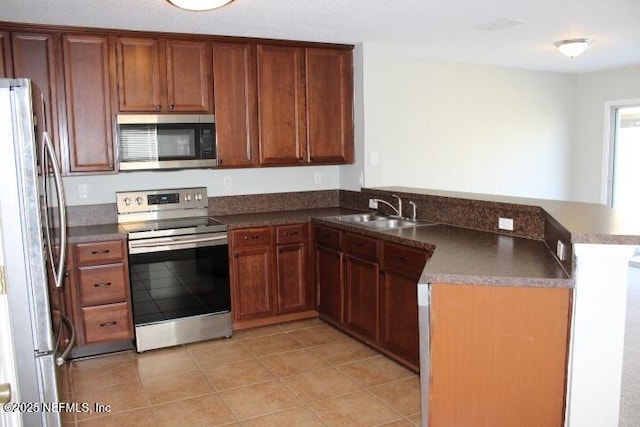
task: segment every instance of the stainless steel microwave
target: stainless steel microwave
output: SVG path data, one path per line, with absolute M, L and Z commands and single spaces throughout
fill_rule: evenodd
M 120 170 L 180 169 L 187 168 L 209 168 L 217 166 L 215 120 L 213 115 L 190 115 L 164 114 L 160 115 L 148 114 L 132 115 L 118 115 L 116 120 Z

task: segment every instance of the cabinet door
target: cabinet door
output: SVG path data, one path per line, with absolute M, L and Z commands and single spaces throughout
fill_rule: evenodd
M 342 322 L 343 310 L 343 284 L 342 255 L 340 251 L 326 248 L 320 246 L 316 246 L 316 262 L 315 266 L 316 278 L 316 282 L 318 289 L 318 311 L 323 315 L 337 322 Z
M 212 67 L 210 47 L 209 43 L 205 41 L 166 40 L 166 47 L 167 102 L 169 112 L 200 112 L 204 113 L 211 112 L 211 100 L 212 94 L 211 71 Z
M 307 161 L 304 80 L 304 66 L 303 49 L 299 48 L 283 46 L 257 45 L 257 74 L 260 164 L 265 165 L 288 165 L 299 164 Z
M 11 47 L 10 36 L 8 32 L 0 32 L 0 78 L 7 78 L 13 76 L 13 69 L 11 53 Z
M 345 50 L 314 48 L 307 48 L 305 52 L 306 102 L 309 159 L 310 163 L 349 163 L 353 162 L 354 143 L 353 138 L 353 108 L 352 101 L 353 97 L 352 52 Z
M 45 129 L 50 133 L 60 160 L 60 140 L 58 102 L 58 64 L 56 60 L 59 56 L 59 36 L 46 33 L 35 33 L 13 32 L 12 37 L 12 48 L 14 72 L 14 77 L 32 79 L 34 86 L 33 106 L 36 117 L 37 125 L 40 130 Z
M 276 248 L 277 274 L 278 304 L 278 313 L 281 314 L 303 311 L 310 308 L 310 293 L 308 287 L 307 260 L 308 254 L 306 242 L 287 245 L 281 245 Z
M 235 320 L 240 320 L 271 316 L 274 312 L 271 284 L 271 247 L 267 246 L 233 251 L 232 256 L 232 268 L 233 310 Z
M 349 256 L 345 256 L 345 314 L 344 322 L 350 329 L 360 335 L 367 340 L 378 342 L 379 318 L 379 277 L 380 273 L 378 264 L 373 262 L 363 260 Z
M 255 165 L 257 157 L 257 113 L 256 80 L 255 45 L 238 43 L 213 43 L 213 65 L 214 101 L 216 120 L 216 134 L 218 163 L 219 167 L 242 167 Z
M 437 284 L 431 287 L 429 425 L 520 426 L 563 426 L 571 293 L 571 289 Z
M 419 367 L 418 303 L 417 298 L 417 287 L 419 276 L 412 276 L 393 271 L 385 271 L 382 277 L 381 322 L 380 340 L 384 348 L 396 354 L 417 368 Z
M 144 112 L 159 111 L 166 107 L 163 101 L 164 97 L 161 91 L 161 82 L 166 80 L 161 74 L 161 48 L 159 40 L 152 38 L 120 37 L 117 41 L 117 78 L 119 101 L 119 110 L 125 112 L 132 112 L 139 111 Z
M 112 47 L 109 37 L 105 36 L 73 34 L 63 36 L 63 50 L 69 155 L 69 172 L 101 172 L 114 170 L 112 111 L 111 99 L 112 95 L 113 58 Z

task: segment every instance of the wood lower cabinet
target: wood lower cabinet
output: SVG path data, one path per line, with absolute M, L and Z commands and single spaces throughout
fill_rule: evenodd
M 410 363 L 416 371 L 420 366 L 419 353 L 418 305 L 417 292 L 417 284 L 423 269 L 429 258 L 429 252 L 389 242 L 383 242 L 383 249 L 380 311 L 381 319 L 380 342 L 388 350 Z
M 114 151 L 112 101 L 115 87 L 114 74 L 115 69 L 112 37 L 106 36 L 69 34 L 62 37 L 63 55 L 63 67 L 65 79 L 65 95 L 69 159 L 69 172 L 114 172 Z
M 564 422 L 567 354 L 571 306 L 571 289 L 438 284 L 431 285 L 430 327 L 430 365 L 428 419 L 430 426 L 464 425 L 469 426 L 562 426 Z
M 274 313 L 274 301 L 272 289 L 273 262 L 272 257 L 272 231 L 270 227 L 235 230 L 231 231 L 231 265 L 233 305 L 232 309 L 234 321 L 247 320 L 263 317 L 271 317 Z
M 9 32 L 0 31 L 0 78 L 8 78 L 13 76 L 13 70 L 11 50 L 11 43 L 10 36 Z
M 317 308 L 319 313 L 322 317 L 331 321 L 335 324 L 341 324 L 343 320 L 344 308 L 344 286 L 343 273 L 342 232 L 336 229 L 319 225 L 314 225 L 315 259 L 315 280 L 317 291 Z
M 345 290 L 344 297 L 344 323 L 351 331 L 359 335 L 367 342 L 377 342 L 379 337 L 379 294 L 380 272 L 378 260 L 380 243 L 378 239 L 362 236 L 346 232 L 344 236 L 343 244 L 344 256 L 344 286 Z
M 232 310 L 234 321 L 234 330 L 249 327 L 315 316 L 314 305 L 313 284 L 308 280 L 309 276 L 308 226 L 304 223 L 271 227 L 262 227 L 231 230 L 230 235 Z
M 414 371 L 419 371 L 419 344 L 417 286 L 420 275 L 431 254 L 427 251 L 325 226 L 317 224 L 314 228 L 316 283 L 318 294 L 318 311 L 321 317 L 398 361 Z
M 277 291 L 278 300 L 277 309 L 278 314 L 284 314 L 312 310 L 314 305 L 313 288 L 309 275 L 309 249 L 308 228 L 307 224 L 296 224 L 292 225 L 276 226 L 276 246 L 275 251 L 276 259 Z
M 216 118 L 216 134 L 218 163 L 218 167 L 249 167 L 257 164 L 258 144 L 256 78 L 256 50 L 255 45 L 248 43 L 215 43 L 213 45 L 213 82 L 215 90 L 214 99 L 214 106 Z
M 115 343 L 133 339 L 133 327 L 127 255 L 124 240 L 72 244 L 72 260 L 74 267 L 73 305 L 74 313 L 74 323 L 77 330 L 77 344 L 79 348 L 73 351 L 77 354 L 84 355 L 94 354 L 89 347 L 94 344 L 101 344 Z
M 117 75 L 119 102 L 119 112 L 187 112 L 206 113 L 211 112 L 212 85 L 211 80 L 211 57 L 209 41 L 163 39 L 148 37 L 118 37 L 117 42 Z

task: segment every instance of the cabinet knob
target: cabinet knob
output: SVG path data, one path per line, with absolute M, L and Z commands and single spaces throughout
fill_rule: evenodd
M 12 398 L 12 393 L 11 386 L 9 383 L 5 383 L 0 385 L 0 403 L 4 404 L 10 402 Z
M 174 104 L 170 104 L 169 107 L 170 110 L 174 110 L 175 109 L 175 105 Z
M 156 110 L 161 110 L 162 107 L 161 104 L 156 104 Z

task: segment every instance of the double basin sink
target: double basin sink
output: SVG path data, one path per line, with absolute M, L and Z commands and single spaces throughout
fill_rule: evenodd
M 374 230 L 386 230 L 438 224 L 431 222 L 416 221 L 402 218 L 382 216 L 375 213 L 362 213 L 358 214 L 352 214 L 333 217 L 332 219 L 352 225 Z

